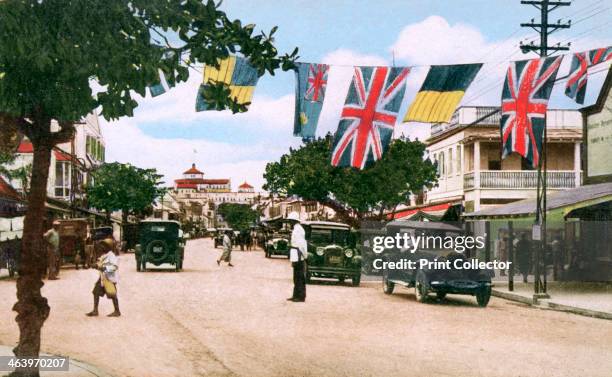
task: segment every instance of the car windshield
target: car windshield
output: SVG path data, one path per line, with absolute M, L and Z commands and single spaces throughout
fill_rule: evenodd
M 320 245 L 335 244 L 346 246 L 348 242 L 349 230 L 336 229 L 312 228 L 310 235 L 310 242 L 314 244 Z

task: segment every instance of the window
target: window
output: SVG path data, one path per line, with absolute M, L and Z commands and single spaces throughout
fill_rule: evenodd
M 65 161 L 61 162 L 57 161 L 55 167 L 55 197 L 64 198 L 68 198 L 70 195 L 70 185 L 71 181 L 70 172 L 70 163 Z
M 448 163 L 447 174 L 448 176 L 452 175 L 454 168 L 454 167 L 453 149 L 449 147 L 448 151 Z
M 439 159 L 438 172 L 441 177 L 445 175 L 446 170 L 445 161 L 445 156 L 444 152 L 441 152 L 439 155 Z
M 456 173 L 459 174 L 461 173 L 462 167 L 462 160 L 461 147 L 459 144 L 456 148 Z

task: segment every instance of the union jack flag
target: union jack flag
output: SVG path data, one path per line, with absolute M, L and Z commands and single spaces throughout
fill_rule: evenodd
M 565 91 L 565 94 L 569 97 L 575 100 L 578 104 L 583 104 L 585 96 L 588 77 L 588 68 L 595 65 L 606 61 L 612 59 L 612 47 L 607 47 L 574 54 L 572 60 Z
M 533 167 L 539 166 L 540 154 L 542 146 L 547 107 L 557 73 L 563 57 L 553 57 L 511 62 L 507 72 L 502 95 L 501 118 L 502 159 L 514 152 L 516 152 L 530 162 Z
M 307 86 L 305 94 L 305 99 L 314 102 L 322 102 L 324 97 L 327 83 L 327 77 L 329 66 L 324 64 L 311 64 L 309 67 L 307 82 Z
M 403 67 L 355 67 L 353 79 L 350 86 L 334 141 L 331 162 L 333 166 L 351 166 L 362 170 L 367 163 L 381 159 L 382 155 L 389 145 L 405 90 L 406 82 L 410 69 Z

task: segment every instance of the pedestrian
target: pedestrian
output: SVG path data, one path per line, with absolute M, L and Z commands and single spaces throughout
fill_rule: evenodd
M 217 264 L 220 265 L 220 262 L 223 261 L 228 262 L 228 266 L 233 267 L 231 260 L 232 244 L 232 240 L 230 236 L 232 232 L 231 230 L 226 230 L 223 239 L 223 252 L 220 257 L 217 261 Z
M 59 279 L 59 269 L 58 265 L 61 263 L 57 260 L 60 258 L 59 251 L 59 235 L 58 231 L 60 223 L 57 220 L 52 223 L 52 228 L 47 231 L 43 236 L 47 244 L 46 246 L 47 254 L 48 280 L 55 280 Z
M 520 273 L 523 275 L 523 282 L 527 284 L 527 278 L 529 274 L 531 267 L 531 242 L 528 240 L 526 232 L 522 232 L 519 240 L 516 245 L 516 249 L 517 261 Z
M 292 297 L 287 299 L 288 301 L 297 302 L 305 302 L 306 296 L 306 285 L 305 272 L 306 265 L 305 261 L 307 257 L 307 243 L 305 237 L 305 233 L 304 229 L 299 222 L 299 216 L 297 212 L 291 212 L 286 218 L 293 227 L 290 246 L 290 259 L 293 269 L 293 279 L 294 285 Z
M 507 252 L 508 244 L 507 246 L 508 238 L 503 229 L 500 229 L 498 235 L 495 246 L 496 251 L 496 255 L 499 261 L 507 262 Z M 500 272 L 501 277 L 507 275 L 504 268 Z
M 119 317 L 121 314 L 119 309 L 119 305 L 117 292 L 118 274 L 118 259 L 114 249 L 112 240 L 106 239 L 101 242 L 101 244 L 104 248 L 105 252 L 97 261 L 97 268 L 99 271 L 99 278 L 96 282 L 92 290 L 94 307 L 92 311 L 86 314 L 88 316 L 98 316 L 98 312 L 99 298 L 105 296 L 113 301 L 114 311 L 107 316 L 112 317 Z

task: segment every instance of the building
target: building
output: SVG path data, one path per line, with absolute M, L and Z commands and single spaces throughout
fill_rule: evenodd
M 105 146 L 103 136 L 100 129 L 97 114 L 91 112 L 80 122 L 75 124 L 75 133 L 71 141 L 57 145 L 51 155 L 51 159 L 47 189 L 48 198 L 83 207 L 86 206 L 85 197 L 85 185 L 92 180 L 91 170 L 103 163 L 105 159 Z M 33 144 L 24 137 L 17 149 L 15 161 L 8 167 L 12 169 L 26 168 L 33 163 Z M 19 179 L 13 179 L 10 183 L 17 191 L 24 192 L 23 181 Z
M 223 221 L 217 217 L 216 210 L 217 206 L 224 203 L 230 203 L 250 205 L 254 205 L 260 198 L 260 193 L 256 192 L 253 186 L 245 182 L 240 185 L 237 191 L 232 191 L 231 180 L 226 178 L 216 179 L 204 178 L 204 173 L 198 170 L 194 162 L 191 167 L 183 173 L 183 177 L 175 180 L 175 184 L 173 193 L 176 200 L 179 204 L 182 217 L 186 220 L 198 222 L 205 227 L 214 227 Z
M 294 212 L 298 213 L 300 221 L 325 220 L 331 220 L 335 218 L 336 212 L 330 208 L 316 201 L 310 201 L 292 197 L 288 198 L 277 198 L 274 200 L 268 199 L 262 200 L 261 204 L 262 214 L 263 218 L 267 220 L 273 220 L 282 218 L 286 218 L 289 213 Z
M 430 137 L 426 142 L 428 156 L 438 163 L 438 186 L 426 191 L 421 208 L 426 213 L 428 207 L 435 207 L 438 211 L 441 205 L 453 206 L 461 203 L 467 213 L 524 199 L 535 198 L 537 185 L 537 170 L 532 169 L 518 153 L 501 160 L 500 114 L 497 107 L 460 107 L 455 112 L 449 124 L 432 124 Z M 549 192 L 555 192 L 581 186 L 581 160 L 582 120 L 580 112 L 572 110 L 548 110 L 547 115 L 548 138 L 547 161 L 548 167 L 547 180 Z

